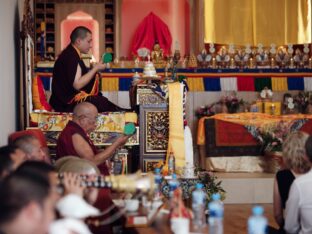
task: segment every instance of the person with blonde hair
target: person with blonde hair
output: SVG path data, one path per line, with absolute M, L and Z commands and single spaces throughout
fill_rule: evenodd
M 294 180 L 299 176 L 309 171 L 311 167 L 306 154 L 305 146 L 306 142 L 309 137 L 309 134 L 299 131 L 289 134 L 284 142 L 282 147 L 283 153 L 283 161 L 286 168 L 277 172 L 274 183 L 273 201 L 274 213 L 274 217 L 276 221 L 280 228 L 280 233 L 284 233 L 284 219 L 283 212 L 286 206 L 286 202 L 289 194 L 290 188 Z
M 311 220 L 312 212 L 312 191 L 311 187 L 312 181 L 312 170 L 303 175 L 298 178 L 296 178 L 292 184 L 289 192 L 289 196 L 286 204 L 285 215 L 285 223 L 284 228 L 287 233 L 293 233 L 308 234 L 312 233 L 312 218 Z M 305 147 L 307 158 L 309 161 L 310 166 L 312 162 L 312 136 L 309 136 L 305 144 Z

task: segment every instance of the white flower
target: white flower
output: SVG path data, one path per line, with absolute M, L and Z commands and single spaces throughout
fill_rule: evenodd
M 270 89 L 268 90 L 267 91 L 267 95 L 270 97 L 274 96 L 273 95 L 273 93 Z
M 265 90 L 262 90 L 260 94 L 261 99 L 262 98 L 266 98 L 266 94 Z
M 288 105 L 289 110 L 290 109 L 294 109 L 294 103 L 293 102 L 289 102 Z

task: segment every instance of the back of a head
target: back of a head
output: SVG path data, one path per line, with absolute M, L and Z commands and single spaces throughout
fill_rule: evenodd
M 87 36 L 87 33 L 90 33 L 91 35 L 91 31 L 87 28 L 83 26 L 79 26 L 75 28 L 72 32 L 70 36 L 71 43 L 74 44 L 78 38 L 83 39 Z
M 49 179 L 49 177 L 48 177 L 50 172 L 56 172 L 55 168 L 51 165 L 41 161 L 36 161 L 30 160 L 25 162 L 18 167 L 16 171 L 18 173 L 23 173 L 32 174 L 35 176 L 42 176 L 45 178 Z
M 14 146 L 20 149 L 27 154 L 30 154 L 32 152 L 33 146 L 33 142 L 35 141 L 39 141 L 35 136 L 31 135 L 25 135 L 18 137 L 13 143 Z
M 66 161 L 59 167 L 58 172 L 60 173 L 69 172 L 74 173 L 91 175 L 91 174 L 95 175 L 95 174 L 99 175 L 100 173 L 100 172 L 97 166 L 90 161 L 85 159 L 79 158 L 70 158 L 70 159 Z
M 37 177 L 32 174 L 23 172 L 14 172 L 3 180 L 0 186 L 0 225 L 13 221 L 23 209 L 32 202 L 35 202 L 42 206 L 46 198 L 48 198 L 50 190 L 50 185 L 48 180 L 43 177 Z
M 4 146 L 0 147 L 0 180 L 5 176 L 10 173 L 13 169 L 14 163 L 11 157 L 11 154 L 15 152 L 16 147 L 8 145 L 6 146 Z
M 309 136 L 308 134 L 300 131 L 296 131 L 298 132 L 293 132 L 288 135 L 286 139 L 283 143 L 283 159 L 285 163 L 287 168 L 292 169 L 299 173 L 303 173 L 307 172 L 310 168 L 310 166 L 306 158 L 306 148 L 305 148 L 307 140 L 308 140 Z

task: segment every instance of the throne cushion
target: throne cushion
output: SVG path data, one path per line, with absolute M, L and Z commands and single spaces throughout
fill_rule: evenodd
M 46 96 L 42 81 L 40 77 L 38 76 L 37 76 L 33 78 L 32 85 L 32 98 L 33 108 L 36 110 L 41 110 L 52 111 L 52 108 L 48 102 Z
M 93 141 L 95 145 L 105 145 L 110 144 L 119 136 L 124 133 L 124 128 L 126 123 L 134 123 L 134 125 L 137 125 L 137 114 L 132 112 L 108 112 L 106 113 L 99 113 L 97 120 L 97 125 L 96 130 L 89 135 Z M 46 112 L 31 112 L 30 117 L 31 127 L 36 127 L 42 130 L 46 138 L 48 145 L 55 145 L 58 137 L 61 132 L 65 127 L 68 121 L 72 119 L 72 113 Z M 138 145 L 138 130 L 136 133 L 129 139 L 128 144 L 133 145 Z

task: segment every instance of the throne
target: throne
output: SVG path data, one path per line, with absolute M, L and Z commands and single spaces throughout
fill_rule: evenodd
M 34 29 L 33 18 L 30 5 L 30 0 L 25 0 L 24 7 L 24 15 L 22 24 L 21 41 L 22 45 L 23 69 L 21 80 L 21 103 L 23 104 L 20 109 L 20 129 L 40 129 L 44 134 L 48 146 L 51 150 L 51 155 L 53 155 L 57 140 L 60 133 L 66 125 L 68 121 L 72 119 L 72 113 L 64 113 L 52 112 L 52 109 L 49 105 L 48 101 L 51 81 L 52 81 L 52 75 L 48 77 L 41 77 L 34 73 Z M 136 134 L 129 138 L 126 146 L 139 145 L 139 130 L 137 124 L 137 116 L 135 113 L 113 112 L 108 112 L 106 113 L 99 113 L 97 120 L 97 128 L 90 136 L 95 145 L 99 147 L 104 147 L 111 144 L 118 137 L 123 133 L 124 125 L 128 122 L 133 122 L 137 127 Z

